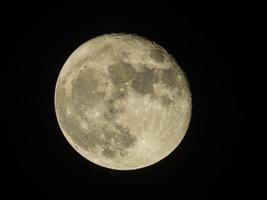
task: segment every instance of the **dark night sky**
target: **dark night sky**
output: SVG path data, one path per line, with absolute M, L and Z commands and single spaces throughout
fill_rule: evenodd
M 265 25 L 264 16 L 267 11 L 260 7 L 237 5 L 233 6 L 213 5 L 193 5 L 171 4 L 164 1 L 160 3 L 128 3 L 114 4 L 102 2 L 85 5 L 70 4 L 62 5 L 18 5 L 9 14 L 1 16 L 5 26 L 4 32 L 9 53 L 5 58 L 8 62 L 4 79 L 8 98 L 3 110 L 8 127 L 8 139 L 5 147 L 12 150 L 5 151 L 8 158 L 5 183 L 21 195 L 36 194 L 49 197 L 56 193 L 64 195 L 78 194 L 95 200 L 95 196 L 111 196 L 120 194 L 130 196 L 172 196 L 194 198 L 209 197 L 215 199 L 222 197 L 258 195 L 262 192 L 259 182 L 260 169 L 255 167 L 255 152 L 250 149 L 256 144 L 252 142 L 248 150 L 248 142 L 250 126 L 247 120 L 247 112 L 251 110 L 249 97 L 257 94 L 251 81 L 262 64 L 256 59 L 251 59 L 255 52 L 264 41 L 263 29 Z M 191 87 L 193 106 L 192 118 L 188 132 L 179 147 L 168 157 L 156 164 L 140 170 L 123 172 L 106 169 L 95 165 L 78 155 L 65 139 L 57 123 L 54 108 L 54 91 L 56 80 L 62 66 L 71 53 L 82 43 L 96 36 L 112 32 L 135 33 L 155 41 L 173 55 L 186 73 Z M 253 72 L 249 71 L 253 65 Z M 262 56 L 263 52 L 256 55 Z

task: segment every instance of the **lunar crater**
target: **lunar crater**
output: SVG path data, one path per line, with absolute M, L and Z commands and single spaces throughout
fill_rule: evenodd
M 114 127 L 113 131 L 109 130 L 107 130 L 101 134 L 105 135 L 102 137 L 102 141 L 105 142 L 105 146 L 100 143 L 99 143 L 96 145 L 102 146 L 103 150 L 102 151 L 102 155 L 107 158 L 116 157 L 127 154 L 127 149 L 135 144 L 136 138 L 135 136 L 131 135 L 128 127 L 125 127 L 119 124 L 115 124 L 114 122 Z
M 165 58 L 164 59 L 164 54 L 162 50 L 157 48 L 155 49 L 151 49 L 150 51 L 150 55 L 153 60 L 159 63 L 162 63 L 163 62 Z
M 160 100 L 162 104 L 168 106 L 173 102 L 169 97 L 168 95 L 164 95 L 160 97 Z
M 135 73 L 136 71 L 132 66 L 132 65 L 122 60 L 118 62 L 118 63 L 110 65 L 108 69 L 109 75 L 113 83 L 116 85 L 124 84 L 130 81 L 135 77 Z
M 145 66 L 143 66 L 141 72 L 137 72 L 134 79 L 133 78 L 132 84 L 132 88 L 138 93 L 143 95 L 148 94 L 153 94 L 154 92 L 153 88 L 153 84 L 157 82 L 159 79 L 159 78 L 155 72 L 154 68 L 153 71 Z
M 72 96 L 72 99 L 76 101 L 78 104 L 76 107 L 80 104 L 88 106 L 94 106 L 100 102 L 101 101 L 102 101 L 105 95 L 105 91 L 99 91 L 98 88 L 101 87 L 99 80 L 105 78 L 97 70 L 90 68 L 89 68 L 85 70 L 81 70 L 78 75 L 77 78 L 73 79 L 71 83 L 72 88 L 71 92 Z

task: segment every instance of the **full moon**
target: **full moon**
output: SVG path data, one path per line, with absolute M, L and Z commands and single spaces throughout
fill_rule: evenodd
M 63 134 L 72 147 L 80 154 L 91 162 L 103 167 L 119 170 L 133 170 L 149 166 L 158 162 L 170 154 L 180 143 L 187 131 L 191 116 L 191 94 L 188 81 L 184 73 L 173 57 L 161 46 L 143 37 L 135 35 L 122 33 L 120 34 L 105 34 L 89 40 L 76 49 L 67 60 L 61 70 L 55 87 L 55 109 L 58 122 Z

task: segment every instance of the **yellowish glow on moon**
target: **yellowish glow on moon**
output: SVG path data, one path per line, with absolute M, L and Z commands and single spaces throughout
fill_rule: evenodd
M 100 36 L 87 41 L 74 51 L 64 64 L 57 81 L 55 92 L 55 105 L 56 115 L 61 129 L 68 142 L 84 157 L 95 164 L 108 168 L 120 170 L 130 170 L 142 168 L 153 164 L 170 154 L 180 143 L 187 131 L 191 116 L 191 95 L 188 82 L 181 68 L 164 48 L 144 38 L 135 35 L 125 34 L 110 34 Z

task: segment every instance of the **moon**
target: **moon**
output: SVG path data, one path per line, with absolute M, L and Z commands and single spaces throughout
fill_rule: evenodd
M 70 144 L 77 152 L 90 161 L 102 167 L 119 170 L 131 170 L 143 168 L 156 163 L 170 154 L 180 143 L 187 131 L 191 116 L 191 94 L 188 81 L 185 74 L 172 56 L 161 46 L 143 37 L 131 34 L 105 34 L 89 40 L 76 49 L 67 60 L 59 73 L 55 89 L 55 110 L 57 119 L 64 136 Z

